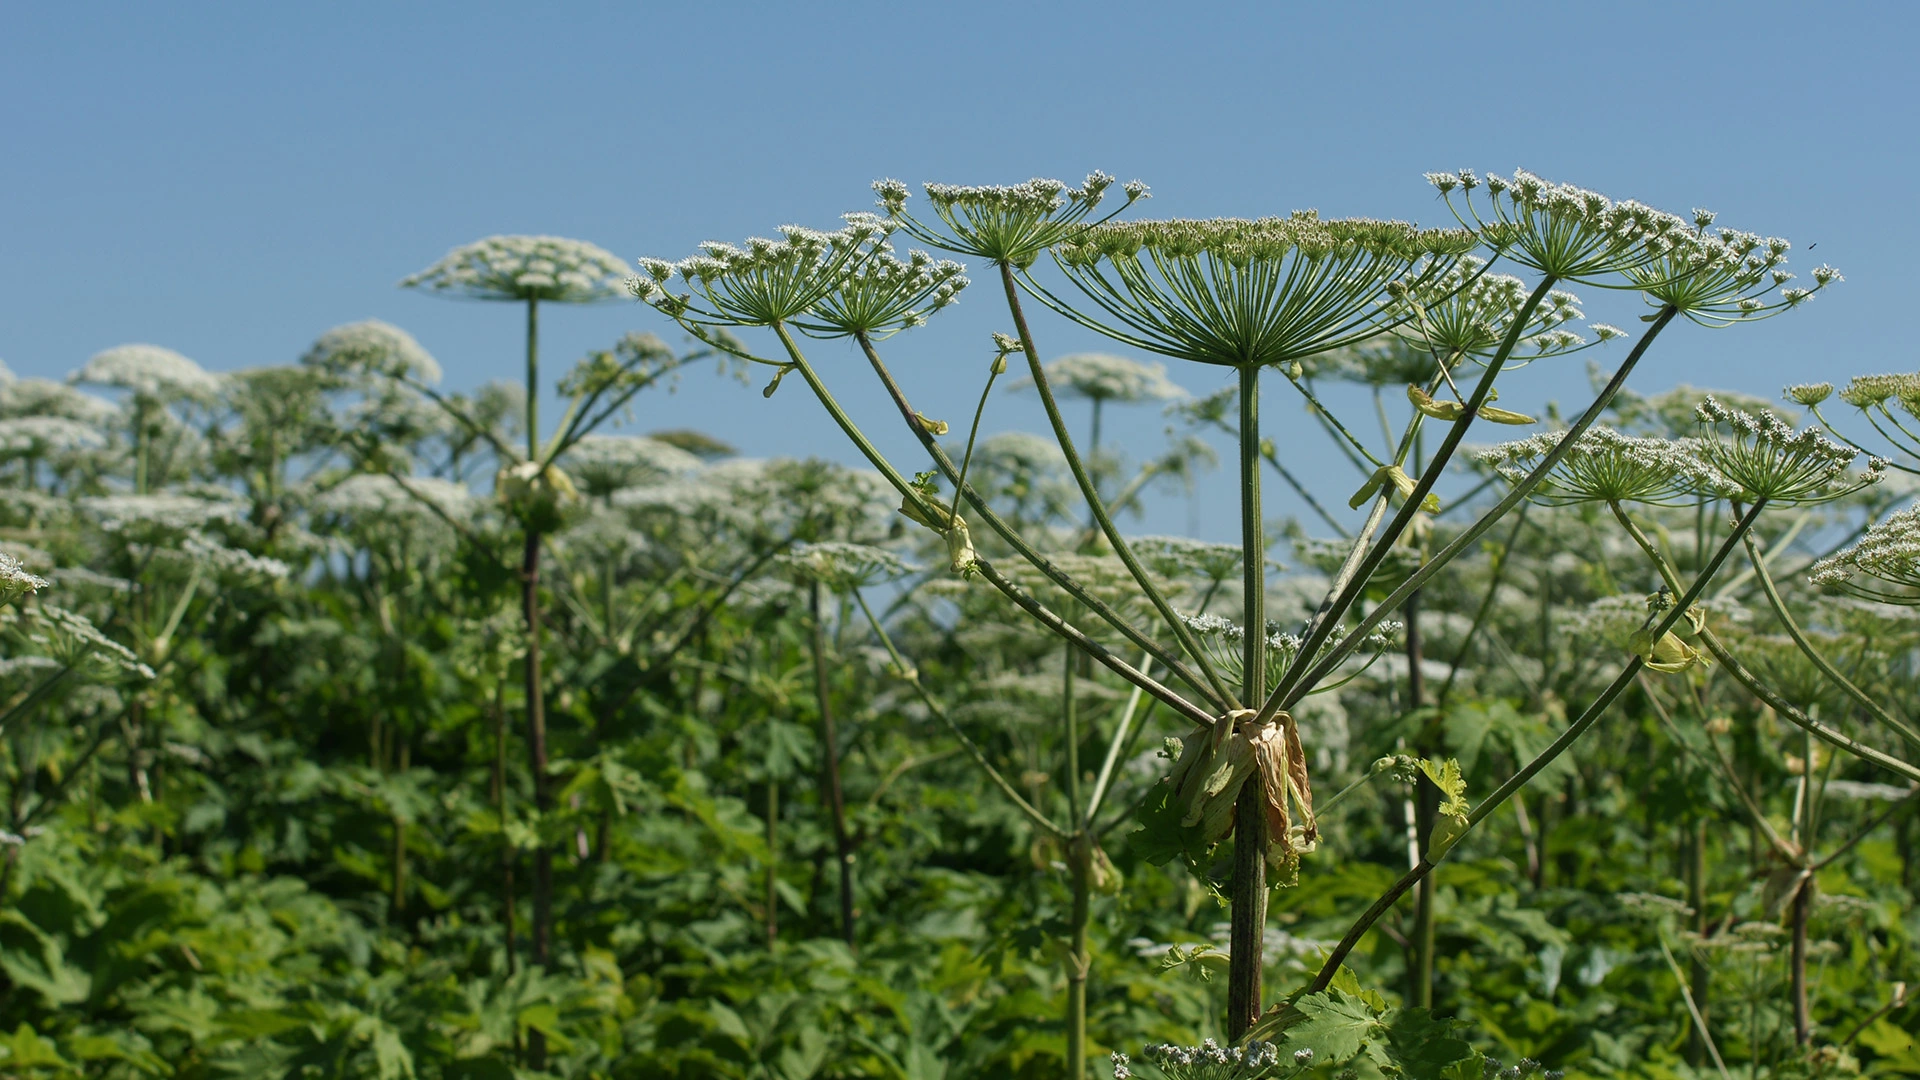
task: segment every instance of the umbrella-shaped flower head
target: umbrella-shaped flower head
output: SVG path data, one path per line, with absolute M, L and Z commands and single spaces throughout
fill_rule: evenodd
M 11 554 L 0 552 L 0 606 L 11 605 L 14 601 L 50 586 L 47 580 L 29 572 L 18 558 Z
M 1810 568 L 1809 581 L 1820 586 L 1843 590 L 1869 599 L 1906 606 L 1920 606 L 1920 507 L 1893 514 L 1870 528 L 1856 544 L 1817 562 Z
M 366 320 L 332 328 L 319 337 L 301 359 L 302 363 L 339 376 L 370 374 L 413 380 L 429 384 L 439 382 L 442 372 L 434 358 L 406 331 L 379 320 Z
M 433 265 L 402 280 L 402 287 L 482 300 L 588 303 L 612 299 L 622 294 L 627 271 L 621 259 L 592 243 L 563 237 L 514 235 L 489 237 L 455 248 Z
M 914 568 L 893 552 L 883 548 L 865 544 L 835 541 L 799 544 L 781 557 L 781 561 L 793 575 L 803 581 L 817 581 L 836 592 L 850 592 L 893 580 L 912 572 Z
M 829 233 L 790 224 L 779 229 L 780 239 L 750 238 L 742 246 L 713 240 L 700 245 L 702 253 L 677 262 L 650 258 L 638 260 L 643 275 L 626 281 L 630 293 L 689 327 L 764 326 L 797 321 L 834 296 L 868 261 L 885 252 L 888 226 L 870 214 L 849 215 L 846 227 Z M 677 279 L 692 291 L 675 294 L 666 287 Z
M 597 435 L 584 436 L 566 451 L 565 466 L 585 493 L 592 496 L 605 496 L 624 489 L 662 481 L 693 472 L 701 463 L 698 457 L 667 442 L 643 436 Z
M 121 411 L 111 402 L 75 389 L 68 385 L 44 378 L 30 377 L 0 382 L 0 416 L 22 417 L 35 416 L 61 417 L 97 428 L 121 423 Z
M 1451 364 L 1456 357 L 1484 361 L 1495 353 L 1524 311 L 1528 317 L 1518 336 L 1516 353 L 1506 366 L 1517 367 L 1537 357 L 1573 352 L 1589 344 L 1588 339 L 1568 328 L 1570 322 L 1584 318 L 1579 299 L 1572 293 L 1554 289 L 1529 312 L 1526 306 L 1529 290 L 1521 279 L 1509 275 L 1484 272 L 1484 261 L 1468 256 L 1450 272 L 1417 289 L 1395 287 L 1386 309 L 1394 318 L 1393 333 L 1410 344 Z M 1622 336 L 1625 332 L 1605 324 L 1590 325 L 1599 342 Z
M 1787 422 L 1770 412 L 1749 412 L 1731 409 L 1709 395 L 1695 410 L 1704 435 L 1693 444 L 1700 459 L 1729 480 L 1746 500 L 1762 499 L 1781 505 L 1802 505 L 1829 502 L 1851 494 L 1882 479 L 1888 463 L 1871 458 L 1865 473 L 1851 473 L 1848 468 L 1860 452 L 1833 442 L 1811 427 L 1796 432 Z
M 1073 238 L 1087 229 L 1087 221 L 1116 180 L 1096 170 L 1077 188 L 1055 179 L 1037 178 L 1015 185 L 958 185 L 927 183 L 924 188 L 940 224 L 936 227 L 907 214 L 908 186 L 896 180 L 878 180 L 873 187 L 890 220 L 909 235 L 942 249 L 1024 269 L 1030 267 L 1044 250 Z M 1146 185 L 1134 180 L 1122 187 L 1127 199 L 1114 213 L 1149 195 Z
M 138 397 L 154 400 L 208 401 L 217 395 L 221 387 L 221 379 L 177 351 L 150 344 L 128 344 L 106 350 L 95 355 L 69 379 L 72 383 L 125 388 Z
M 1460 221 L 1473 227 L 1500 256 L 1563 281 L 1580 281 L 1606 288 L 1645 287 L 1644 278 L 1623 284 L 1618 277 L 1664 264 L 1671 257 L 1686 260 L 1687 267 L 1712 255 L 1702 248 L 1702 237 L 1685 219 L 1632 201 L 1616 202 L 1597 192 L 1547 180 L 1520 169 L 1507 178 L 1491 174 L 1483 181 L 1470 170 L 1426 174 Z
M 1677 505 L 1701 496 L 1725 495 L 1739 487 L 1703 460 L 1691 440 L 1634 437 L 1598 426 L 1583 433 L 1568 446 L 1553 469 L 1534 490 L 1530 498 L 1550 506 L 1595 502 Z M 1565 440 L 1565 433 L 1557 430 L 1498 445 L 1480 454 L 1479 459 L 1512 483 L 1520 483 Z
M 1089 352 L 1063 356 L 1044 365 L 1048 381 L 1059 396 L 1083 398 L 1099 402 L 1135 403 L 1178 400 L 1188 396 L 1187 391 L 1166 377 L 1164 364 L 1137 360 L 1105 353 Z M 1032 379 L 1022 379 L 1014 384 L 1016 389 L 1032 387 Z
M 1420 290 L 1442 279 L 1477 242 L 1467 230 L 1422 230 L 1402 222 L 1361 219 L 1323 220 L 1310 210 L 1286 218 L 1109 222 L 1088 229 L 1053 250 L 1059 266 L 1114 322 L 1105 323 L 1042 294 L 1051 306 L 1079 322 L 1139 349 L 1198 362 L 1238 367 L 1283 364 L 1365 339 L 1381 329 L 1389 285 Z
M 40 457 L 97 448 L 105 444 L 105 435 L 96 427 L 60 416 L 27 416 L 0 419 L 0 455 Z

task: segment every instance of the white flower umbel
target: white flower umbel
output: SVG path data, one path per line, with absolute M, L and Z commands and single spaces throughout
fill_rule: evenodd
M 1179 400 L 1189 396 L 1187 391 L 1166 377 L 1165 366 L 1157 362 L 1136 360 L 1106 353 L 1089 352 L 1065 355 L 1044 365 L 1049 382 L 1061 397 L 1081 398 L 1097 402 L 1137 403 Z M 1015 381 L 1013 389 L 1033 388 L 1033 380 L 1028 378 Z
M 79 391 L 66 384 L 43 378 L 31 377 L 0 382 L 0 416 L 16 417 L 39 416 L 61 417 L 98 429 L 120 424 L 123 420 L 120 409 L 110 401 Z
M 819 581 L 834 591 L 844 593 L 894 580 L 912 572 L 915 568 L 887 549 L 865 544 L 829 541 L 797 545 L 779 559 L 801 581 Z
M 1595 427 L 1582 434 L 1531 494 L 1532 500 L 1549 505 L 1568 505 L 1589 502 L 1677 505 L 1705 495 L 1718 496 L 1738 491 L 1736 485 L 1703 461 L 1692 441 L 1628 436 L 1608 428 Z M 1508 481 L 1519 483 L 1564 440 L 1564 432 L 1544 432 L 1526 439 L 1499 444 L 1477 456 Z
M 128 389 L 137 396 L 160 401 L 210 401 L 221 389 L 221 379 L 177 351 L 150 344 L 127 344 L 100 352 L 70 377 L 70 382 Z
M 1881 374 L 1854 376 L 1839 393 L 1841 400 L 1863 410 L 1883 406 L 1890 400 L 1904 402 L 1920 399 L 1920 374 L 1908 373 L 1886 373 Z
M 796 322 L 830 299 L 864 264 L 886 253 L 887 226 L 871 215 L 850 215 L 846 227 L 829 233 L 790 224 L 779 229 L 780 239 L 752 238 L 740 246 L 713 240 L 700 245 L 703 253 L 677 262 L 649 258 L 638 260 L 644 275 L 627 281 L 629 293 L 689 327 L 769 326 Z M 676 279 L 693 291 L 674 294 L 666 287 Z M 895 271 L 880 270 L 876 276 L 886 277 Z
M 607 300 L 622 296 L 627 270 L 622 260 L 590 242 L 555 236 L 498 235 L 457 247 L 433 265 L 402 280 L 402 287 L 485 300 L 579 303 Z
M 1810 568 L 1809 581 L 1815 585 L 1842 590 L 1869 599 L 1906 606 L 1920 606 L 1920 507 L 1895 513 L 1870 528 L 1856 544 L 1816 563 Z
M 244 516 L 245 505 L 237 501 L 205 499 L 189 495 L 167 493 L 143 495 L 133 494 L 91 497 L 81 500 L 81 509 L 97 521 L 101 529 L 108 532 L 134 532 L 144 537 L 159 534 L 177 534 L 181 536 L 215 522 L 234 521 Z
M 624 489 L 662 481 L 692 472 L 700 467 L 700 459 L 687 451 L 657 439 L 642 436 L 594 435 L 583 436 L 563 456 L 563 464 L 587 495 L 603 497 Z
M 47 580 L 27 571 L 21 561 L 15 555 L 0 552 L 0 606 L 9 605 L 25 596 L 34 594 L 50 585 Z
M 1143 1048 L 1141 1058 L 1152 1065 L 1169 1080 L 1247 1080 L 1268 1075 L 1279 1061 L 1279 1052 L 1274 1043 L 1254 1040 L 1244 1046 L 1221 1047 L 1210 1037 L 1197 1046 L 1187 1047 L 1170 1044 L 1150 1044 Z M 1119 1079 L 1129 1063 L 1123 1054 L 1115 1057 L 1115 1076 Z M 1310 1052 L 1305 1059 L 1295 1056 L 1296 1068 L 1311 1062 Z
M 1616 202 L 1597 192 L 1546 180 L 1520 169 L 1509 178 L 1491 174 L 1483 181 L 1470 170 L 1426 174 L 1459 221 L 1472 227 L 1501 256 L 1558 280 L 1611 288 L 1643 288 L 1643 282 L 1623 280 L 1621 276 L 1661 264 L 1677 249 L 1690 253 L 1700 246 L 1700 237 L 1685 219 L 1632 201 Z
M 384 321 L 371 319 L 335 327 L 322 334 L 301 358 L 301 363 L 341 376 L 372 374 L 433 384 L 440 380 L 442 373 L 439 364 L 409 333 Z
M 1730 409 L 1709 395 L 1695 410 L 1704 435 L 1693 444 L 1701 460 L 1737 486 L 1743 500 L 1765 499 L 1776 505 L 1802 505 L 1829 502 L 1851 494 L 1883 479 L 1887 463 L 1873 457 L 1864 473 L 1849 473 L 1848 466 L 1859 456 L 1859 450 L 1834 443 L 1812 427 L 1797 431 L 1771 412 L 1754 413 Z
M 1447 273 L 1418 289 L 1395 284 L 1389 287 L 1390 299 L 1385 308 L 1394 324 L 1393 333 L 1451 366 L 1459 358 L 1483 360 L 1495 353 L 1515 320 L 1527 311 L 1528 287 L 1519 277 L 1485 272 L 1485 261 L 1469 255 Z M 1568 323 L 1585 318 L 1577 295 L 1554 289 L 1529 314 L 1507 368 L 1517 368 L 1540 357 L 1566 354 L 1624 335 L 1624 331 L 1606 324 L 1591 324 L 1594 342 L 1568 328 Z
M 1113 322 L 1078 312 L 1041 291 L 1050 306 L 1084 325 L 1145 351 L 1204 363 L 1238 367 L 1282 364 L 1363 340 L 1383 328 L 1382 308 L 1390 283 L 1421 291 L 1439 282 L 1476 243 L 1472 233 L 1460 229 L 1422 230 L 1406 223 L 1365 219 L 1323 220 L 1309 210 L 1284 218 L 1112 222 L 1092 227 L 1053 250 L 1058 265 Z
M 1015 185 L 959 185 L 928 183 L 923 186 L 940 224 L 938 228 L 907 213 L 908 186 L 896 180 L 878 180 L 872 186 L 891 222 L 910 236 L 941 249 L 1021 269 L 1029 268 L 1042 251 L 1077 236 L 1116 180 L 1096 170 L 1077 188 L 1055 179 L 1037 178 Z M 1108 218 L 1149 195 L 1146 185 L 1134 180 L 1123 186 L 1126 201 L 1108 214 Z
M 1784 268 L 1789 241 L 1723 228 L 1709 235 L 1703 226 L 1690 243 L 1674 243 L 1659 260 L 1627 270 L 1627 277 L 1640 285 L 1649 305 L 1673 308 L 1694 322 L 1709 326 L 1724 326 L 1768 317 L 1799 305 L 1827 286 L 1844 279 L 1832 266 L 1823 265 L 1812 270 L 1813 288 L 1788 286 L 1795 276 Z
M 957 301 L 959 293 L 969 285 L 962 265 L 950 260 L 936 260 L 924 252 L 910 249 L 908 260 L 898 259 L 884 248 L 862 261 L 807 313 L 793 320 L 795 326 L 814 337 L 831 338 L 864 334 L 873 339 L 883 339 L 902 330 L 924 325 L 930 315 Z
M 0 452 L 10 456 L 40 457 L 97 448 L 105 444 L 106 436 L 96 427 L 60 416 L 27 416 L 0 419 Z
M 1223 581 L 1239 573 L 1242 565 L 1242 548 L 1237 545 L 1208 542 L 1186 537 L 1162 536 L 1148 536 L 1131 539 L 1130 545 L 1146 565 L 1162 576 L 1170 578 L 1197 577 L 1213 582 Z
M 414 520 L 434 515 L 435 508 L 456 521 L 473 514 L 475 500 L 473 493 L 463 485 L 431 477 L 410 477 L 404 486 L 391 476 L 383 474 L 356 474 L 318 495 L 312 504 L 315 511 L 362 519 Z

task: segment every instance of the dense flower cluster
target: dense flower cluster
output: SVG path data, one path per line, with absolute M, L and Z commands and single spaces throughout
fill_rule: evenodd
M 563 462 L 587 495 L 605 496 L 617 491 L 647 483 L 654 483 L 695 470 L 701 465 L 699 458 L 685 450 L 659 439 L 637 436 L 591 434 L 583 437 L 567 450 Z
M 439 364 L 410 334 L 381 320 L 366 320 L 333 328 L 322 334 L 302 357 L 301 362 L 335 375 L 376 375 L 413 380 L 430 384 L 438 382 L 442 374 Z
M 1805 504 L 1827 502 L 1850 494 L 1883 478 L 1887 464 L 1880 459 L 1870 459 L 1866 472 L 1853 475 L 1847 469 L 1860 452 L 1833 442 L 1812 427 L 1797 431 L 1771 412 L 1754 413 L 1731 409 L 1709 396 L 1697 407 L 1696 415 L 1706 434 L 1693 444 L 1701 461 L 1731 482 L 1742 497 L 1748 500 L 1764 498 L 1776 504 Z
M 208 372 L 192 360 L 173 350 L 151 344 L 129 344 L 106 350 L 95 355 L 70 379 L 76 383 L 116 387 L 130 390 L 137 396 L 159 400 L 212 400 L 222 386 L 220 377 Z
M 1839 393 L 1841 400 L 1860 409 L 1882 407 L 1890 400 L 1900 403 L 1911 413 L 1920 413 L 1920 373 L 1888 373 L 1853 377 Z
M 1873 599 L 1905 605 L 1920 605 L 1920 508 L 1912 508 L 1894 514 L 1875 524 L 1854 545 L 1814 563 L 1809 572 L 1809 581 L 1819 586 L 1839 588 Z M 1860 578 L 1868 578 L 1895 588 L 1891 590 L 1863 583 Z
M 1326 220 L 1309 210 L 1283 218 L 1110 222 L 1096 226 L 1055 248 L 1056 262 L 1115 324 L 1107 326 L 1054 300 L 1049 303 L 1067 316 L 1137 348 L 1199 362 L 1232 366 L 1280 364 L 1357 342 L 1379 332 L 1389 287 L 1421 291 L 1446 277 L 1477 242 L 1471 231 L 1452 229 L 1421 229 L 1403 222 L 1362 219 Z
M 779 560 L 796 576 L 807 581 L 818 581 L 839 592 L 849 592 L 898 578 L 912 572 L 914 568 L 895 553 L 885 548 L 836 540 L 796 545 Z
M 1610 428 L 1596 427 L 1583 433 L 1569 445 L 1530 497 L 1548 505 L 1568 505 L 1585 502 L 1607 502 L 1675 505 L 1705 495 L 1720 495 L 1736 490 L 1735 484 L 1704 461 L 1691 441 L 1624 435 Z M 1552 431 L 1497 445 L 1479 454 L 1478 459 L 1510 482 L 1520 483 L 1565 442 L 1565 431 Z
M 1393 333 L 1451 363 L 1455 358 L 1484 359 L 1494 354 L 1526 307 L 1528 287 L 1515 276 L 1485 272 L 1485 261 L 1468 255 L 1451 270 L 1416 290 L 1396 282 L 1389 285 L 1389 300 L 1384 309 L 1393 325 Z M 1569 353 L 1590 343 L 1566 324 L 1584 318 L 1577 295 L 1561 290 L 1552 290 L 1529 314 L 1517 340 L 1517 348 L 1524 351 L 1508 361 L 1507 367 L 1518 367 L 1534 358 Z M 1600 342 L 1624 336 L 1624 330 L 1598 323 L 1589 326 Z
M 1258 1076 L 1279 1062 L 1279 1052 L 1274 1043 L 1254 1040 L 1243 1046 L 1223 1047 L 1210 1037 L 1197 1046 L 1188 1047 L 1171 1044 L 1148 1044 L 1140 1056 L 1171 1080 L 1236 1080 Z M 1115 1080 L 1125 1080 L 1132 1075 L 1129 1056 L 1116 1052 L 1112 1057 Z M 1312 1059 L 1309 1051 L 1305 1061 L 1295 1054 L 1295 1064 L 1304 1066 Z
M 401 286 L 480 299 L 491 300 L 579 303 L 610 299 L 618 296 L 627 273 L 624 262 L 606 250 L 585 241 L 553 236 L 502 235 L 489 237 L 455 248 L 435 264 L 400 281 Z
M 888 226 L 873 215 L 849 215 L 846 227 L 829 233 L 793 225 L 780 227 L 780 239 L 750 238 L 741 246 L 719 241 L 701 243 L 701 253 L 676 262 L 653 258 L 638 260 L 643 275 L 627 280 L 628 292 L 688 326 L 770 326 L 799 319 L 833 296 L 867 262 L 887 250 Z M 694 291 L 674 295 L 665 287 L 676 278 Z
M 924 184 L 927 196 L 943 228 L 935 228 L 905 212 L 909 194 L 907 185 L 895 180 L 875 181 L 873 188 L 889 218 L 910 236 L 941 249 L 1023 269 L 1030 266 L 1044 250 L 1077 236 L 1087 228 L 1086 220 L 1101 203 L 1116 179 L 1096 170 L 1077 188 L 1055 179 L 1037 178 L 1015 185 L 974 185 Z M 1149 195 L 1147 187 L 1137 180 L 1122 186 L 1127 199 L 1120 210 Z
M 47 580 L 26 570 L 20 559 L 11 554 L 0 552 L 0 605 L 9 604 L 24 596 L 33 594 L 49 586 Z
M 1131 403 L 1177 400 L 1188 396 L 1187 391 L 1166 377 L 1164 365 L 1149 361 L 1140 361 L 1105 353 L 1091 352 L 1066 355 L 1045 364 L 1045 374 L 1058 396 L 1083 398 L 1094 401 Z M 1032 379 L 1022 379 L 1014 384 L 1016 389 L 1033 386 Z
M 1459 220 L 1472 226 L 1499 255 L 1563 281 L 1582 281 L 1604 287 L 1621 287 L 1617 276 L 1659 264 L 1677 249 L 1693 249 L 1699 237 L 1685 219 L 1632 201 L 1616 202 L 1599 193 L 1571 185 L 1550 182 L 1521 169 L 1508 178 L 1490 174 L 1483 180 L 1470 170 L 1427 174 L 1428 181 L 1439 190 Z M 1485 199 L 1477 199 L 1474 194 L 1484 187 Z

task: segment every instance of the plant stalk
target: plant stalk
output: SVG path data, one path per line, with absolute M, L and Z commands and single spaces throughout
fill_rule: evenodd
M 1234 859 L 1230 912 L 1227 1035 L 1237 1043 L 1257 1021 L 1262 1011 L 1263 949 L 1267 894 L 1265 850 L 1267 846 L 1264 782 L 1258 769 L 1244 781 L 1235 806 Z M 1264 680 L 1266 667 L 1265 556 L 1259 423 L 1259 366 L 1246 364 L 1239 368 L 1239 435 L 1240 509 L 1243 556 L 1243 672 L 1241 700 L 1259 702 L 1265 693 Z

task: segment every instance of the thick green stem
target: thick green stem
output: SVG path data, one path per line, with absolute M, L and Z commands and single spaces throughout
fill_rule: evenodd
M 1087 1005 L 1087 986 L 1091 960 L 1088 939 L 1090 911 L 1092 839 L 1083 829 L 1073 837 L 1070 858 L 1072 902 L 1069 924 L 1070 936 L 1065 964 L 1068 986 L 1066 1015 L 1067 1041 L 1067 1076 L 1072 1080 L 1083 1080 L 1086 1076 Z
M 530 528 L 526 535 L 521 572 L 522 609 L 526 640 L 524 674 L 530 767 L 536 810 L 543 820 L 551 808 L 551 794 L 548 779 L 548 756 L 541 658 L 541 614 L 538 599 L 541 536 Z M 552 849 L 543 840 L 536 845 L 534 856 L 534 889 L 533 964 L 544 972 L 551 957 L 552 912 Z M 544 1069 L 546 1044 L 544 1034 L 536 1029 L 529 1031 L 528 1054 L 529 1068 Z
M 1067 770 L 1068 820 L 1076 822 L 1081 820 L 1081 801 L 1079 755 L 1080 734 L 1075 696 L 1076 665 L 1078 660 L 1077 651 L 1070 645 L 1063 649 L 1063 716 L 1067 745 Z
M 527 461 L 539 462 L 539 441 L 538 404 L 540 387 L 538 373 L 538 299 L 529 297 L 527 304 L 525 415 L 527 446 Z
M 1414 1004 L 1431 1010 L 1433 1003 L 1434 950 L 1435 945 L 1434 874 L 1421 879 L 1417 888 L 1414 932 L 1412 936 L 1416 960 L 1413 976 Z M 1405 649 L 1408 662 L 1407 709 L 1414 712 L 1424 706 L 1423 650 L 1419 624 L 1419 593 L 1415 592 L 1404 606 L 1406 629 Z M 1416 845 L 1422 858 L 1429 853 L 1440 795 L 1438 788 L 1422 773 L 1416 777 L 1414 794 Z M 1417 752 L 1424 757 L 1436 757 L 1438 752 L 1431 739 L 1423 737 L 1417 744 Z
M 1263 776 L 1257 769 L 1244 781 L 1236 803 L 1233 876 L 1231 896 L 1227 1034 L 1236 1043 L 1257 1020 L 1262 1010 L 1263 947 L 1267 896 L 1266 871 L 1266 815 Z M 1240 508 L 1243 557 L 1243 658 L 1242 701 L 1261 701 L 1266 667 L 1265 554 L 1259 435 L 1259 366 L 1246 365 L 1239 368 L 1239 457 L 1241 493 Z

